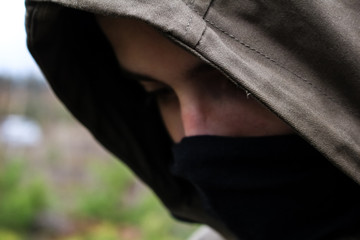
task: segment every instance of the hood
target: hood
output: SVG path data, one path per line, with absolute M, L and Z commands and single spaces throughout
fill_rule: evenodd
M 161 121 L 157 108 L 146 101 L 145 92 L 137 83 L 127 80 L 119 68 L 111 47 L 97 25 L 93 13 L 114 16 L 126 16 L 143 20 L 158 29 L 171 39 L 219 70 L 238 86 L 247 91 L 288 124 L 301 136 L 349 176 L 360 184 L 360 41 L 360 3 L 354 0 L 288 1 L 275 0 L 267 1 L 236 0 L 232 1 L 200 0 L 147 1 L 139 0 L 85 0 L 81 1 L 59 0 L 27 0 L 26 28 L 28 35 L 28 47 L 58 97 L 81 123 L 86 126 L 101 144 L 125 163 L 153 190 L 176 217 L 206 223 L 218 229 L 223 228 L 218 222 L 205 214 L 195 191 L 191 185 L 169 174 L 168 167 L 171 161 L 171 141 Z

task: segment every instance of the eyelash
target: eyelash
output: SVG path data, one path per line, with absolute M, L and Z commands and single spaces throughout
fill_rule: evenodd
M 171 88 L 163 87 L 165 88 L 161 88 L 151 91 L 148 92 L 148 93 L 150 97 L 155 99 L 159 101 L 160 100 L 166 100 L 175 93 L 173 91 Z
M 170 88 L 164 87 L 162 88 L 156 89 L 148 92 L 150 95 L 158 97 L 156 96 L 159 96 L 166 95 L 172 92 L 173 92 Z

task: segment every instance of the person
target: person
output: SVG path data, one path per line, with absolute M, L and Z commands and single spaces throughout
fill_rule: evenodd
M 26 0 L 26 24 L 29 49 L 58 97 L 81 123 L 87 127 L 100 143 L 124 162 L 155 192 L 174 217 L 180 220 L 201 223 L 215 229 L 225 239 L 261 240 L 266 239 L 321 240 L 360 239 L 360 139 L 358 135 L 360 128 L 360 81 L 360 47 L 359 40 L 360 5 L 355 1 L 221 1 L 207 0 L 147 1 L 131 0 L 46 1 Z

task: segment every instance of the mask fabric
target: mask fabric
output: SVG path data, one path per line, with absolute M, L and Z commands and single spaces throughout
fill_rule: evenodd
M 187 137 L 173 147 L 174 160 L 171 166 L 171 173 L 192 183 L 198 192 L 208 213 L 221 220 L 239 239 L 250 240 L 303 240 L 336 239 L 347 234 L 352 234 L 360 229 L 360 186 L 346 176 L 329 162 L 309 144 L 296 135 L 257 137 L 238 138 L 215 136 L 201 136 Z

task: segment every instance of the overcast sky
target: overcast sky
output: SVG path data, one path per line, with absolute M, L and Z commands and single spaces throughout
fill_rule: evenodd
M 26 47 L 26 39 L 24 21 L 25 11 L 24 0 L 0 0 L 0 75 L 7 75 L 23 77 L 27 75 L 41 75 L 37 67 L 29 53 Z

